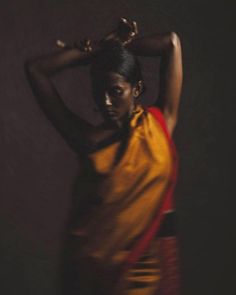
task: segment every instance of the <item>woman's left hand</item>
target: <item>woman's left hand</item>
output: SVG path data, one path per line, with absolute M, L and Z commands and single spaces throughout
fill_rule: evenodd
M 138 27 L 136 22 L 134 21 L 129 21 L 125 18 L 121 18 L 119 22 L 117 27 L 100 41 L 100 44 L 109 40 L 113 40 L 118 42 L 122 44 L 124 46 L 129 43 L 137 36 L 138 32 Z

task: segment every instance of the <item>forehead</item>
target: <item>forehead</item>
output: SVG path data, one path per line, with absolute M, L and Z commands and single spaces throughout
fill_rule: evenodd
M 113 72 L 103 72 L 105 73 L 100 73 L 94 77 L 93 78 L 93 82 L 98 83 L 101 85 L 106 86 L 117 85 L 121 85 L 125 86 L 129 84 L 130 84 L 126 79 L 125 77 L 117 73 Z

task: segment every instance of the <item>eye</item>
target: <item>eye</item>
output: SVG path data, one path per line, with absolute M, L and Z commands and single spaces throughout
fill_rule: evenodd
M 123 90 L 121 88 L 117 87 L 114 87 L 109 90 L 109 95 L 114 96 L 121 96 L 123 94 Z

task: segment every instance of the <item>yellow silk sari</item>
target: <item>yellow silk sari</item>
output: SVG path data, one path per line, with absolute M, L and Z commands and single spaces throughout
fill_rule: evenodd
M 156 294 L 161 276 L 160 259 L 158 249 L 158 239 L 154 238 L 137 263 L 120 277 L 120 271 L 133 246 L 139 239 L 150 225 L 159 210 L 169 184 L 173 167 L 173 160 L 170 145 L 162 127 L 150 112 L 138 105 L 129 123 L 129 129 L 126 138 L 114 141 L 101 148 L 83 156 L 82 162 L 84 166 L 82 171 L 78 205 L 80 210 L 84 214 L 78 215 L 77 219 L 70 231 L 70 235 L 77 241 L 70 254 L 71 258 L 80 270 L 80 295 L 91 294 L 144 295 Z M 117 289 L 117 281 L 122 279 L 122 283 Z M 91 285 L 96 286 L 94 291 L 91 291 Z

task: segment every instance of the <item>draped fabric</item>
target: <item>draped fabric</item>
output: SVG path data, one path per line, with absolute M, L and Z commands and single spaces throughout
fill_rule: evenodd
M 108 295 L 141 295 L 166 294 L 176 295 L 176 293 L 165 293 L 160 289 L 163 289 L 164 276 L 167 271 L 164 267 L 160 249 L 164 254 L 162 238 L 157 236 L 163 221 L 164 214 L 173 210 L 172 196 L 176 171 L 175 158 L 173 150 L 173 144 L 168 136 L 163 117 L 157 108 L 144 108 L 138 104 L 124 136 L 118 137 L 105 145 L 88 153 L 84 153 L 82 158 L 83 168 L 80 178 L 80 184 L 77 203 L 74 212 L 75 217 L 70 229 L 68 241 L 67 259 L 70 266 L 70 270 L 67 275 L 67 287 L 70 286 L 73 292 L 67 294 L 91 295 L 95 294 Z

